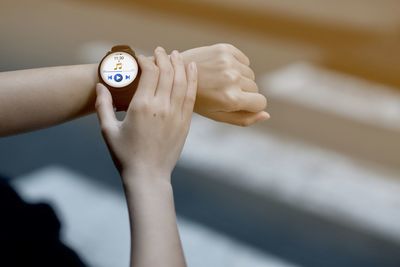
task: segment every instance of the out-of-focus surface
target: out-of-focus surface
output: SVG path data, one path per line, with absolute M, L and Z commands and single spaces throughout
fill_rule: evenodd
M 126 204 L 122 195 L 108 189 L 80 175 L 56 166 L 50 166 L 32 173 L 24 177 L 20 177 L 13 182 L 19 193 L 23 195 L 25 201 L 36 202 L 44 201 L 49 202 L 56 208 L 57 214 L 63 222 L 62 240 L 77 251 L 90 266 L 106 267 L 111 266 L 129 266 L 129 244 L 130 240 L 129 221 Z M 180 232 L 188 263 L 191 267 L 202 266 L 245 266 L 260 267 L 264 266 L 285 267 L 294 267 L 296 266 L 275 258 L 271 255 L 266 256 L 261 252 L 243 245 L 237 241 L 205 227 L 183 219 L 179 219 Z
M 297 1 L 261 0 L 237 1 L 182 0 L 112 1 L 4 1 L 0 2 L 0 71 L 45 66 L 97 62 L 113 43 L 127 43 L 148 55 L 157 45 L 180 50 L 221 42 L 233 43 L 248 55 L 257 76 L 260 89 L 269 99 L 270 121 L 250 128 L 242 128 L 221 124 L 196 116 L 180 163 L 174 174 L 174 183 L 177 211 L 183 220 L 182 237 L 194 266 L 235 266 L 228 261 L 239 250 L 251 251 L 236 266 L 351 266 L 400 266 L 400 81 L 400 2 L 395 0 L 373 1 L 354 0 L 346 1 L 303 0 Z M 94 184 L 93 195 L 109 190 L 117 210 L 123 210 L 122 193 L 117 174 L 102 142 L 95 116 L 90 116 L 60 126 L 0 140 L 0 171 L 10 176 L 21 176 L 43 167 L 55 164 L 80 175 L 51 174 L 57 177 L 80 177 L 86 186 Z M 94 259 L 99 252 L 91 242 L 79 248 L 86 257 Z M 109 229 L 127 223 L 123 215 L 108 225 Z M 71 218 L 79 219 L 80 214 L 96 207 L 87 205 L 84 211 L 77 211 Z M 86 241 L 77 235 L 71 235 L 71 244 Z M 117 259 L 120 252 L 109 250 L 110 260 Z M 64 203 L 73 203 L 72 195 L 66 194 Z M 208 251 L 207 244 L 224 244 Z M 223 239 L 206 239 L 215 234 Z M 37 188 L 42 188 L 46 183 L 37 182 Z M 115 245 L 126 246 L 127 240 Z M 203 265 L 199 259 L 210 260 Z M 203 233 L 206 238 L 196 241 Z M 86 224 L 93 224 L 86 216 Z M 104 213 L 108 204 L 103 202 Z M 97 188 L 96 183 L 107 186 Z
M 1 2 L 2 30 L 2 49 L 7 57 L 3 58 L 8 64 L 8 68 L 30 66 L 25 62 L 31 62 L 31 66 L 66 63 L 75 63 L 83 59 L 78 52 L 86 42 L 105 41 L 106 47 L 108 43 L 125 42 L 144 49 L 162 45 L 169 49 L 181 49 L 222 41 L 234 43 L 245 51 L 250 57 L 259 59 L 252 62 L 258 73 L 277 67 L 298 59 L 304 59 L 369 79 L 395 85 L 400 85 L 398 72 L 400 59 L 399 50 L 400 3 L 396 0 L 370 1 L 355 0 L 349 1 L 336 1 L 306 0 L 293 2 L 276 0 L 262 1 L 203 1 L 199 0 L 183 1 L 176 0 L 164 1 L 159 0 L 113 1 L 87 1 L 83 3 L 79 1 L 14 1 L 6 0 Z M 25 57 L 20 60 L 14 56 L 13 51 L 20 51 Z

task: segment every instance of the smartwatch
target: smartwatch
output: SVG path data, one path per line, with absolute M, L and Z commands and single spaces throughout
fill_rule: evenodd
M 100 82 L 106 86 L 111 93 L 114 105 L 117 111 L 126 111 L 137 88 L 141 72 L 134 52 L 128 45 L 117 45 L 112 48 L 103 58 L 100 62 L 98 68 L 98 74 Z

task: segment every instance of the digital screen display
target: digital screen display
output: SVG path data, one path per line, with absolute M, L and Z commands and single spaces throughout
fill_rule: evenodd
M 134 57 L 128 53 L 124 52 L 114 52 L 105 57 L 101 64 L 100 69 L 100 73 L 101 77 L 105 83 L 112 87 L 121 88 L 127 86 L 132 83 L 135 79 L 138 73 L 138 65 Z

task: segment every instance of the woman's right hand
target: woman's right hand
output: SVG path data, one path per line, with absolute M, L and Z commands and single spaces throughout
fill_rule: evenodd
M 111 93 L 101 84 L 97 84 L 97 96 L 96 107 L 103 135 L 115 162 L 123 177 L 128 177 L 133 180 L 137 177 L 143 177 L 160 178 L 169 180 L 172 171 L 181 153 L 189 128 L 196 96 L 197 84 L 197 71 L 195 63 L 190 63 L 185 67 L 182 57 L 176 50 L 170 56 L 160 47 L 155 50 L 155 62 L 143 56 L 138 56 L 138 62 L 142 71 L 142 75 L 136 92 L 131 102 L 123 121 L 117 120 L 113 109 Z

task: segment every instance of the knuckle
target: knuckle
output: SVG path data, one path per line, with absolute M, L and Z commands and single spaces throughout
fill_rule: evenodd
M 232 60 L 230 56 L 228 55 L 221 55 L 218 61 L 219 61 L 219 64 L 224 68 L 228 68 L 232 66 Z
M 166 106 L 162 106 L 157 110 L 156 114 L 157 112 L 157 115 L 163 119 L 167 117 L 170 111 L 168 107 Z
M 255 74 L 253 70 L 251 69 L 249 69 L 249 74 L 251 79 L 254 80 L 255 78 Z
M 242 88 L 244 87 L 248 88 L 251 92 L 258 93 L 259 91 L 259 90 L 258 86 L 256 82 L 252 80 L 250 80 L 247 85 L 245 83 Z
M 195 95 L 191 95 L 186 97 L 186 101 L 191 105 L 193 105 L 196 101 L 196 96 Z
M 220 43 L 216 45 L 218 50 L 221 52 L 225 52 L 229 51 L 230 47 L 229 48 L 229 44 L 225 43 Z
M 231 91 L 227 91 L 229 92 L 225 92 L 224 97 L 225 103 L 228 108 L 232 111 L 238 110 L 239 106 L 239 98 L 237 94 Z
M 190 104 L 191 104 L 195 103 L 196 99 L 196 95 L 195 94 L 191 94 L 186 96 L 186 101 Z
M 235 71 L 233 71 L 227 70 L 223 72 L 223 76 L 226 82 L 227 81 L 231 83 L 235 83 L 239 81 L 240 77 L 239 73 Z
M 229 50 L 235 49 L 235 46 L 229 43 L 223 43 L 228 51 Z

